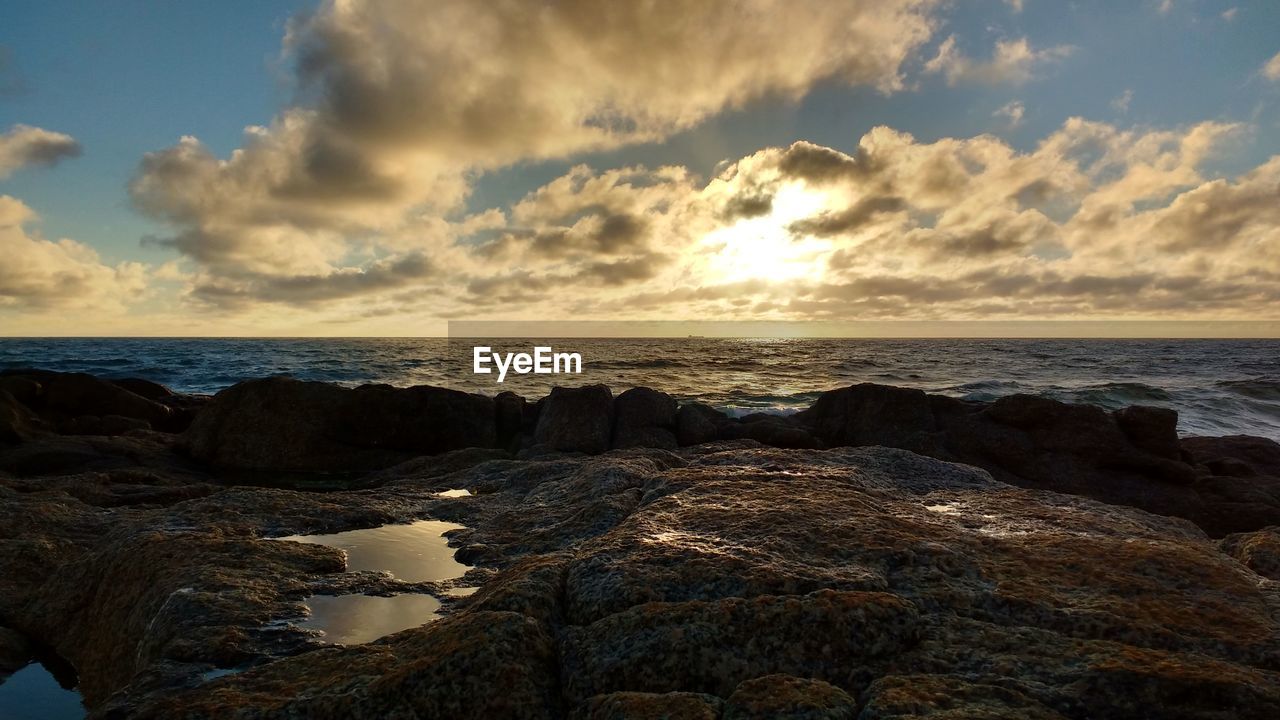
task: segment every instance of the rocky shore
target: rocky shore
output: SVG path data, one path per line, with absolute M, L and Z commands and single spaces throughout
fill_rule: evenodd
M 1179 438 L 1173 411 L 1137 406 L 1114 412 L 1024 395 L 978 404 L 889 386 L 861 385 L 829 391 L 799 415 L 734 417 L 642 387 L 615 395 L 602 385 L 556 390 L 543 399 L 477 396 L 440 388 L 344 387 L 275 378 L 244 382 L 212 397 L 179 395 L 150 382 L 22 370 L 0 373 L 0 677 L 45 653 L 70 662 L 92 717 L 539 718 L 1280 718 L 1280 444 L 1254 437 Z M 448 537 L 467 574 L 444 583 L 409 583 L 378 571 L 349 572 L 339 549 L 272 539 L 426 519 L 461 523 Z M 309 595 L 412 593 L 443 597 L 441 618 L 367 644 L 339 647 L 299 625 Z

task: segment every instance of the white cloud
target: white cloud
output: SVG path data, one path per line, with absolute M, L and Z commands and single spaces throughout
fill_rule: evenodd
M 1223 11 L 1220 16 L 1225 22 L 1232 22 L 1238 14 L 1239 8 L 1237 7 L 1232 7 Z
M 1263 76 L 1270 80 L 1280 80 L 1280 53 L 1278 53 L 1263 65 L 1262 72 Z
M 81 152 L 80 145 L 71 136 L 25 125 L 16 125 L 7 132 L 0 135 L 0 181 L 20 169 L 30 166 L 52 166 L 64 158 L 78 156 Z
M 1071 46 L 1063 45 L 1040 49 L 1033 48 L 1025 37 L 1012 40 L 1001 40 L 996 43 L 991 59 L 986 61 L 976 60 L 967 56 L 958 48 L 956 36 L 952 35 L 943 41 L 934 57 L 925 64 L 924 71 L 930 74 L 941 74 L 949 85 L 970 82 L 989 84 L 1022 84 L 1032 79 L 1039 68 L 1066 58 L 1075 50 Z
M 1110 104 L 1113 110 L 1121 114 L 1128 113 L 1134 94 L 1133 89 L 1127 89 L 1118 96 L 1112 100 Z
M 1025 115 L 1025 105 L 1020 101 L 1015 100 L 1010 102 L 996 110 L 992 115 L 997 118 L 1004 117 L 1008 122 L 1010 127 L 1016 127 L 1020 125 Z
M 552 158 L 659 139 L 762 97 L 797 98 L 821 80 L 869 86 L 888 93 L 902 87 L 901 65 L 932 33 L 934 0 L 860 1 L 846 2 L 762 0 L 749 6 L 688 0 L 654 5 L 573 0 L 554 4 L 445 2 L 390 0 L 335 0 L 289 26 L 284 48 L 297 69 L 300 103 L 282 111 L 266 128 L 249 128 L 242 147 L 224 160 L 193 137 L 145 157 L 130 188 L 138 209 L 173 226 L 172 236 L 154 241 L 172 247 L 196 263 L 207 287 L 279 287 L 281 283 L 323 283 L 327 278 L 354 290 L 350 276 L 375 274 L 379 263 L 444 252 L 435 231 L 414 247 L 405 246 L 409 231 L 431 216 L 437 229 L 447 227 L 441 218 L 461 205 L 476 174 L 522 161 Z
M 28 228 L 39 219 L 28 206 L 11 196 L 0 195 L 0 255 L 5 259 L 0 265 L 0 310 L 14 309 L 39 311 L 66 308 L 90 308 L 97 312 L 119 311 L 129 302 L 142 294 L 147 286 L 147 269 L 139 263 L 123 263 L 113 266 L 105 265 L 91 247 L 69 239 L 47 240 Z

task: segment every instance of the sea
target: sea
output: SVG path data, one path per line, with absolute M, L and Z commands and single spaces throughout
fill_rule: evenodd
M 107 378 L 142 377 L 188 393 L 215 393 L 242 380 L 277 375 L 354 386 L 371 382 L 398 386 L 433 385 L 489 394 L 510 390 L 532 399 L 544 395 L 555 385 L 607 384 L 617 393 L 634 386 L 649 386 L 686 400 L 698 400 L 738 415 L 755 412 L 790 413 L 808 406 L 823 391 L 863 382 L 889 384 L 974 400 L 988 400 L 1018 392 L 1112 409 L 1140 403 L 1178 410 L 1180 432 L 1185 435 L 1251 434 L 1280 440 L 1280 340 L 950 339 L 684 338 L 511 339 L 496 341 L 436 338 L 264 339 L 0 338 L 0 369 L 28 367 L 92 373 Z M 473 373 L 473 346 L 484 344 L 499 350 L 545 346 L 582 356 L 582 373 L 572 375 L 508 374 L 501 384 L 495 374 Z

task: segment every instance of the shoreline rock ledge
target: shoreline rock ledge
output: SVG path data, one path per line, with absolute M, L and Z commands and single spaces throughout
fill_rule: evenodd
M 1280 523 L 1275 522 L 1280 445 L 1260 438 L 1178 438 L 1172 413 L 1142 408 L 1111 412 L 1023 397 L 976 404 L 883 385 L 834 389 L 798 415 L 735 418 L 646 389 L 567 388 L 535 402 L 507 394 L 489 398 L 431 388 L 345 388 L 280 379 L 249 381 L 210 398 L 164 394 L 149 385 L 75 377 L 91 395 L 47 394 L 61 376 L 30 372 L 0 374 L 0 678 L 32 657 L 57 657 L 74 670 L 91 718 L 482 718 L 548 720 L 802 718 L 1120 720 L 1270 720 L 1280 716 Z M 467 574 L 447 582 L 408 583 L 388 573 L 350 570 L 341 550 L 282 538 L 424 520 L 457 523 L 446 537 Z M 364 644 L 343 646 L 301 625 L 310 595 L 431 593 L 442 607 L 423 623 Z M 171 409 L 161 414 L 116 390 Z M 147 424 L 90 421 L 115 415 Z

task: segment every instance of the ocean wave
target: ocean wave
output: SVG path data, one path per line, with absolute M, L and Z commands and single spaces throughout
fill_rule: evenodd
M 1280 381 L 1264 378 L 1251 378 L 1253 379 L 1220 381 L 1215 386 L 1236 394 L 1262 400 L 1280 401 Z

